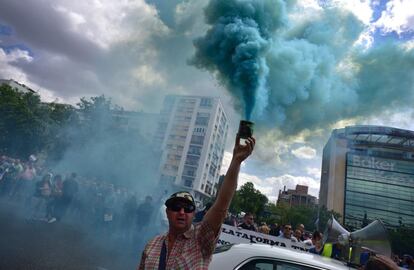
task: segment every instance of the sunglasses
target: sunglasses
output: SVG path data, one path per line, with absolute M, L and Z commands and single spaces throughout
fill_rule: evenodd
M 172 204 L 167 207 L 168 209 L 174 212 L 179 212 L 183 208 L 185 213 L 190 213 L 194 212 L 195 208 L 193 205 L 181 204 Z
M 292 230 L 292 228 L 290 227 L 284 227 L 285 230 Z

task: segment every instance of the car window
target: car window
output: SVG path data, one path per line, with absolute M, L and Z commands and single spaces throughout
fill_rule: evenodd
M 261 259 L 255 259 L 257 260 L 252 260 L 247 263 L 240 268 L 238 269 L 243 270 L 276 270 L 273 260 Z
M 315 268 L 310 268 L 305 266 L 301 266 L 292 264 L 278 264 L 276 270 L 304 270 L 313 269 Z
M 290 263 L 282 262 L 270 259 L 255 259 L 248 262 L 238 269 L 243 270 L 317 270 L 318 268 L 309 267 L 300 265 L 297 265 L 293 263 Z

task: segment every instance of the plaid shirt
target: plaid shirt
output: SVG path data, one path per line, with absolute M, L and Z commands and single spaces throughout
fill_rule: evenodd
M 166 265 L 166 269 L 171 270 L 175 269 L 196 270 L 200 270 L 207 269 L 212 257 L 213 252 L 215 248 L 218 236 L 207 222 L 203 221 L 192 227 L 189 230 L 178 236 L 173 246 L 171 251 L 167 250 L 168 255 Z M 162 246 L 164 240 L 168 250 L 168 234 L 167 234 L 157 236 L 148 243 L 143 251 L 141 261 L 138 269 L 141 270 L 145 269 L 158 270 L 159 263 Z

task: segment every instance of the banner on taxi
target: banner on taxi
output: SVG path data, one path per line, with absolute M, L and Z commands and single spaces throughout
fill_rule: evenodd
M 229 225 L 223 224 L 221 229 L 221 233 L 218 241 L 217 246 L 228 244 L 245 243 L 252 243 L 267 244 L 271 246 L 275 246 L 305 251 L 308 251 L 310 247 L 303 243 L 298 242 L 294 242 L 289 239 L 285 239 L 273 236 L 243 229 Z

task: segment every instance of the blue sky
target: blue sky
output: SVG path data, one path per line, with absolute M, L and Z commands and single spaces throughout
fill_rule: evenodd
M 333 129 L 355 124 L 378 124 L 414 130 L 412 105 L 414 87 L 411 80 L 395 88 L 390 87 L 399 82 L 397 76 L 409 77 L 413 72 L 414 1 L 382 1 L 337 0 L 327 1 L 306 0 L 287 5 L 287 29 L 273 35 L 271 39 L 273 51 L 266 57 L 270 68 L 268 82 L 274 106 L 266 119 L 258 118 L 258 123 L 265 122 L 256 135 L 258 143 L 254 156 L 243 166 L 239 184 L 251 181 L 272 200 L 276 199 L 278 191 L 284 187 L 293 188 L 297 183 L 309 185 L 311 194 L 318 195 L 322 148 Z M 130 0 L 112 1 L 108 0 L 84 1 L 45 0 L 25 1 L 4 0 L 0 4 L 0 78 L 13 78 L 38 90 L 45 101 L 57 100 L 74 104 L 83 96 L 106 95 L 127 109 L 158 112 L 165 94 L 213 95 L 221 97 L 231 122 L 226 154 L 223 165 L 224 172 L 231 157 L 232 139 L 243 113 L 234 106 L 241 99 L 231 94 L 217 79 L 214 74 L 187 64 L 194 53 L 193 40 L 204 35 L 210 26 L 205 23 L 203 9 L 209 0 L 158 1 Z M 400 62 L 394 65 L 384 56 L 387 52 Z M 372 104 L 364 105 L 369 91 L 373 91 Z M 297 69 L 295 73 L 282 64 L 289 62 L 298 64 L 288 67 Z M 286 88 L 281 90 L 272 87 L 282 81 Z M 308 74 L 302 84 L 295 84 L 303 75 Z M 326 63 L 330 64 L 328 72 L 321 72 Z M 296 79 L 292 82 L 284 79 L 292 75 Z M 404 71 L 398 71 L 398 66 L 405 66 Z M 391 43 L 388 49 L 380 46 Z M 393 91 L 399 91 L 399 95 L 393 95 Z M 275 119 L 284 114 L 284 119 Z M 382 71 L 385 75 L 375 76 Z M 279 71 L 274 68 L 281 64 Z M 391 98 L 389 104 L 384 101 Z M 320 27 L 327 31 L 319 31 Z

